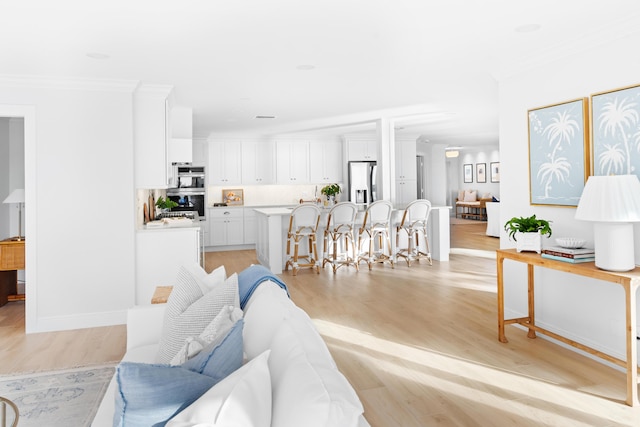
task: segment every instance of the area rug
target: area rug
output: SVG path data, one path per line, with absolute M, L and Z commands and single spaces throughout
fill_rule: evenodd
M 42 372 L 27 375 L 5 376 L 0 376 L 0 395 L 9 399 L 15 403 L 19 410 L 19 427 L 71 427 L 90 426 L 114 372 L 114 365 L 56 371 Z

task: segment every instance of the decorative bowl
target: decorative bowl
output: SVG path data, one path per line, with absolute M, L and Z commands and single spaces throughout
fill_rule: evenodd
M 574 249 L 581 248 L 586 244 L 586 240 L 578 238 L 568 237 L 564 237 L 560 238 L 556 238 L 556 243 L 560 246 L 564 248 L 569 248 Z

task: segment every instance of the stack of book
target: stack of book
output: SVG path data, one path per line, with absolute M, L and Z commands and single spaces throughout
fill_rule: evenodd
M 542 250 L 542 257 L 571 263 L 578 263 L 591 262 L 595 260 L 595 253 L 593 248 L 586 248 L 570 249 L 557 246 L 553 246 L 546 249 Z

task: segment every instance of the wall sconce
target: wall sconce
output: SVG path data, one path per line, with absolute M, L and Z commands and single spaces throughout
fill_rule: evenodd
M 14 240 L 20 241 L 23 239 L 22 234 L 22 207 L 25 201 L 25 194 L 24 189 L 14 189 L 10 194 L 3 202 L 7 204 L 17 203 L 19 208 L 19 229 L 17 238 L 12 239 Z
M 633 222 L 640 222 L 640 182 L 635 175 L 615 175 L 610 176 L 589 176 L 579 202 L 575 215 L 575 219 L 594 222 L 594 234 L 595 266 L 604 270 L 615 271 L 628 271 L 635 268 Z

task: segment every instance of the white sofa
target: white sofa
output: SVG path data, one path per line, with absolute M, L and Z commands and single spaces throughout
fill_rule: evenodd
M 262 354 L 264 350 L 270 349 L 269 368 L 271 375 L 272 421 L 267 424 L 271 426 L 294 425 L 337 427 L 345 426 L 362 427 L 370 426 L 364 417 L 362 405 L 354 390 L 344 376 L 339 372 L 331 355 L 308 315 L 291 301 L 282 287 L 272 281 L 267 280 L 262 282 L 251 295 L 244 308 L 243 348 L 246 362 Z M 127 347 L 123 361 L 153 363 L 159 346 L 166 303 L 134 307 L 128 311 L 127 328 Z M 98 427 L 113 426 L 115 395 L 118 385 L 114 375 L 91 426 Z M 304 365 L 307 373 L 289 372 L 276 372 L 271 363 L 276 353 L 280 355 L 294 353 L 299 356 L 301 352 L 306 353 Z M 285 325 L 288 330 L 294 331 L 296 344 L 289 336 L 284 342 L 275 338 Z M 310 376 L 318 379 L 316 389 L 309 392 Z M 296 370 L 302 365 L 298 362 L 287 364 L 284 369 Z M 321 390 L 320 385 L 327 388 Z

